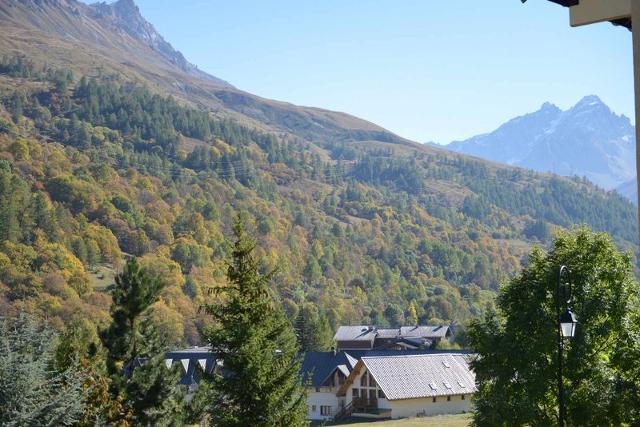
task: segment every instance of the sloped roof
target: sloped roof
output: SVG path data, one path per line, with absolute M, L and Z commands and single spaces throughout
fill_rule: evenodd
M 200 383 L 201 372 L 212 373 L 216 364 L 216 357 L 211 351 L 210 347 L 194 347 L 186 349 L 173 351 L 165 353 L 165 363 L 168 369 L 177 364 L 181 364 L 182 374 L 178 384 L 188 385 Z
M 358 361 L 358 359 L 345 352 L 345 355 L 347 359 L 349 368 L 351 370 L 354 368 Z
M 436 338 L 442 338 L 446 337 L 449 330 L 449 326 L 445 325 L 431 325 L 427 326 L 405 326 L 400 328 L 400 336 L 407 338 L 417 337 Z
M 301 367 L 301 371 L 304 381 L 309 380 L 312 387 L 320 387 L 325 380 L 338 368 L 345 376 L 349 375 L 352 368 L 355 364 L 351 366 L 352 357 L 342 351 L 335 352 L 308 352 L 304 354 L 304 358 Z
M 345 377 L 348 377 L 350 373 L 350 368 L 346 365 L 338 365 L 337 368 L 339 371 L 345 375 Z
M 340 326 L 337 331 L 334 337 L 334 340 L 339 341 L 372 341 L 375 339 L 377 332 L 377 328 L 361 325 L 355 326 Z
M 395 338 L 399 335 L 400 331 L 398 328 L 392 329 L 382 328 L 377 330 L 377 338 Z
M 363 366 L 369 371 L 383 391 L 387 399 L 392 400 L 409 399 L 450 395 L 470 394 L 476 392 L 475 375 L 471 370 L 468 363 L 469 355 L 458 353 L 444 353 L 440 354 L 407 355 L 372 357 L 364 356 L 352 372 L 351 377 L 356 376 Z M 346 390 L 347 381 L 338 393 L 343 394 Z
M 427 338 L 445 338 L 450 331 L 450 327 L 446 325 L 405 326 L 398 328 L 378 328 L 374 326 L 358 325 L 354 326 L 340 326 L 334 336 L 334 340 L 339 341 L 372 341 L 376 338 L 414 338 L 418 337 Z

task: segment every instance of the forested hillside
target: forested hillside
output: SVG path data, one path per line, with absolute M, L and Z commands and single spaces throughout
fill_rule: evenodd
M 212 297 L 209 291 L 224 280 L 231 222 L 242 212 L 259 242 L 258 253 L 268 261 L 264 271 L 279 267 L 273 286 L 291 320 L 304 308 L 305 317 L 327 328 L 342 323 L 402 324 L 411 305 L 415 305 L 421 322 L 464 321 L 477 316 L 493 304 L 493 294 L 503 279 L 517 272 L 530 245 L 547 242 L 554 227 L 583 222 L 612 234 L 622 248 L 632 248 L 638 232 L 634 207 L 616 193 L 605 193 L 584 181 L 550 176 L 496 165 L 445 152 L 391 141 L 358 141 L 334 136 L 312 142 L 290 133 L 269 132 L 189 106 L 143 84 L 109 74 L 85 76 L 69 68 L 55 67 L 21 56 L 5 56 L 0 64 L 0 312 L 11 314 L 23 309 L 46 316 L 58 328 L 73 318 L 88 319 L 95 325 L 105 325 L 109 317 L 109 279 L 130 254 L 168 280 L 161 302 L 154 307 L 154 316 L 175 345 L 197 344 L 206 321 L 199 308 Z

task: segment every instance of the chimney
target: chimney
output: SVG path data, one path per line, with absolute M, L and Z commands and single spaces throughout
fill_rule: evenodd
M 337 353 L 337 351 L 336 349 L 333 345 L 331 348 L 331 352 L 332 352 L 335 357 Z

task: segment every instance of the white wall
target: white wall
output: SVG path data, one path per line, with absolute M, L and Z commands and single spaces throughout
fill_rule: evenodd
M 437 397 L 437 401 L 434 403 L 431 397 L 427 398 L 411 399 L 384 401 L 385 407 L 392 410 L 391 414 L 392 418 L 399 418 L 414 417 L 423 413 L 428 416 L 435 415 L 456 414 L 470 412 L 474 409 L 471 400 L 471 395 L 465 395 L 465 400 L 461 400 L 461 396 L 457 396 L 451 396 L 451 401 L 447 401 L 447 397 L 443 396 Z M 382 408 L 382 399 L 379 404 Z
M 329 392 L 330 388 L 323 388 L 324 390 L 316 393 L 315 388 L 309 388 L 308 391 L 307 403 L 308 407 L 308 419 L 313 420 L 331 420 L 339 410 L 338 407 L 338 398 L 336 394 L 337 389 Z M 328 416 L 322 416 L 320 406 L 332 406 L 332 413 Z M 313 405 L 315 405 L 315 411 L 313 411 Z

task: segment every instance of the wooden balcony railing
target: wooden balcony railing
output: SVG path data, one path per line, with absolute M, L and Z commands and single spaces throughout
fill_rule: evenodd
M 378 409 L 378 398 L 358 397 L 354 397 L 352 400 L 352 405 L 355 411 L 361 410 L 364 411 L 372 409 Z

